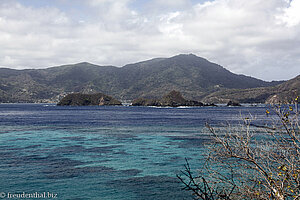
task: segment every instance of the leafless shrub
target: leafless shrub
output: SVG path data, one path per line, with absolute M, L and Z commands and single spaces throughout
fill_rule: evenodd
M 242 124 L 238 126 L 233 126 L 229 125 L 225 128 L 217 128 L 211 127 L 208 123 L 206 126 L 212 135 L 214 142 L 209 145 L 209 151 L 202 176 L 193 176 L 188 161 L 182 173 L 183 177 L 177 176 L 185 186 L 185 189 L 192 191 L 196 198 L 209 200 L 222 199 L 274 199 L 278 200 L 291 199 L 295 200 L 300 199 L 300 138 L 299 123 L 298 98 L 296 98 L 294 106 L 288 105 L 278 105 L 272 107 L 278 119 L 271 124 L 256 124 L 252 117 L 245 117 Z M 269 115 L 268 109 L 265 114 Z

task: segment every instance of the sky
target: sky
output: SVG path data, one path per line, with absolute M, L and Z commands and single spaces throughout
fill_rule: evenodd
M 174 0 L 0 0 L 0 67 L 5 67 L 17 69 L 34 68 L 45 68 L 53 66 L 83 62 L 88 62 L 100 65 L 112 65 L 121 67 L 127 64 L 159 57 L 169 57 L 179 54 L 192 53 L 216 63 L 235 73 L 248 75 L 265 80 L 285 80 L 290 79 L 300 74 L 300 0 Z

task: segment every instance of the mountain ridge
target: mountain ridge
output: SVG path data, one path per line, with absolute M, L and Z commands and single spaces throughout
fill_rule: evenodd
M 169 58 L 156 58 L 136 63 L 128 64 L 122 67 L 109 66 L 101 66 L 90 63 L 84 62 L 73 64 L 51 67 L 44 69 L 31 69 L 17 70 L 6 68 L 0 68 L 0 102 L 56 102 L 62 97 L 69 93 L 75 92 L 88 93 L 95 93 L 100 92 L 122 100 L 131 100 L 142 97 L 145 98 L 161 98 L 166 92 L 174 90 L 182 92 L 184 96 L 190 99 L 200 100 L 213 93 L 221 90 L 232 89 L 243 89 L 267 87 L 277 85 L 282 82 L 268 82 L 248 76 L 235 74 L 220 65 L 211 62 L 204 58 L 199 57 L 193 54 L 180 54 Z

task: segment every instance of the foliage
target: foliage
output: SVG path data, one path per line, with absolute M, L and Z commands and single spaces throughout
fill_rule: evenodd
M 277 116 L 276 120 L 271 117 L 269 109 L 266 112 L 266 118 L 263 123 L 258 124 L 252 117 L 247 117 L 242 121 L 245 122 L 237 127 L 229 125 L 225 128 L 214 128 L 207 124 L 208 129 L 212 135 L 214 143 L 209 146 L 209 152 L 202 176 L 193 176 L 189 165 L 179 178 L 184 185 L 186 190 L 191 190 L 197 199 L 274 199 L 278 200 L 289 199 L 300 199 L 300 141 L 298 101 L 298 96 L 293 105 L 277 105 L 272 107 Z M 224 196 L 220 196 L 216 188 L 222 188 Z M 212 191 L 208 196 L 206 191 Z M 205 179 L 205 184 L 203 185 Z

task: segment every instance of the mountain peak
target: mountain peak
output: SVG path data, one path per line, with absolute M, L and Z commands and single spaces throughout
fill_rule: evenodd
M 91 63 L 87 62 L 81 62 L 77 63 L 77 65 L 91 65 Z
M 200 57 L 194 54 L 190 53 L 191 54 L 179 54 L 175 56 L 168 58 L 171 59 L 175 59 L 186 60 L 193 61 L 197 61 L 201 60 L 202 61 L 207 61 L 208 63 L 208 60 L 202 57 Z
M 95 66 L 97 65 L 87 62 L 82 62 L 74 64 L 76 66 Z
M 179 54 L 172 57 L 171 58 L 181 57 L 182 58 L 196 58 L 194 57 L 200 58 L 196 55 L 191 53 L 189 54 Z

